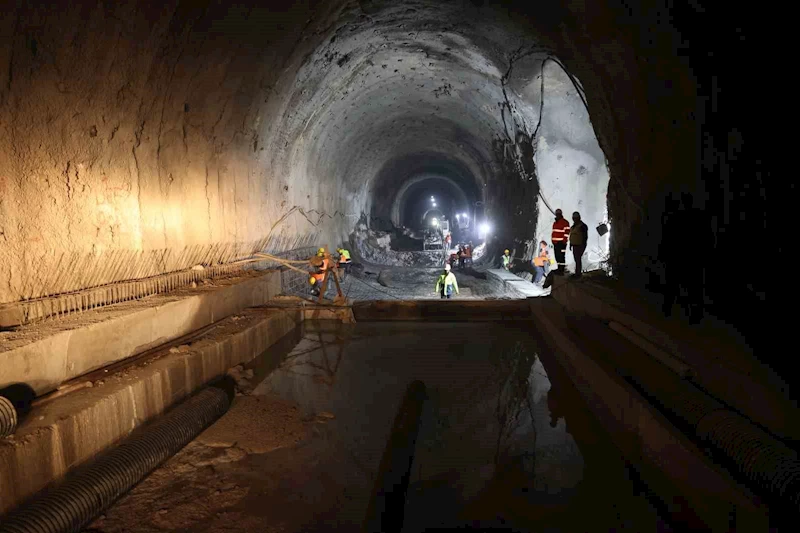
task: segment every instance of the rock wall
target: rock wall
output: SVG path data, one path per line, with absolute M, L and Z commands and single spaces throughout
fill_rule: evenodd
M 270 7 L 228 6 L 213 2 L 191 6 L 173 1 L 156 4 L 133 2 L 114 4 L 79 0 L 66 9 L 43 4 L 22 4 L 3 8 L 0 56 L 0 255 L 0 303 L 78 289 L 120 279 L 145 276 L 246 255 L 257 248 L 287 249 L 324 238 L 334 241 L 342 234 L 341 216 L 320 229 L 317 219 L 337 210 L 337 201 L 309 192 L 313 189 L 301 179 L 286 180 L 281 133 L 275 129 L 303 53 L 314 47 L 333 14 L 312 2 L 300 5 L 289 1 L 277 17 Z M 296 211 L 271 233 L 271 225 L 297 205 Z

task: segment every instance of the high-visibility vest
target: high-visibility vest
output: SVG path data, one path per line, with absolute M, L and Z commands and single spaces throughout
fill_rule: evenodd
M 454 291 L 457 295 L 459 292 L 457 281 L 455 275 L 451 272 L 440 274 L 436 284 L 435 292 L 439 293 L 441 288 L 443 288 L 446 294 Z
M 570 232 L 570 223 L 564 218 L 556 220 L 553 224 L 551 238 L 553 243 L 562 242 L 566 242 L 569 236 Z

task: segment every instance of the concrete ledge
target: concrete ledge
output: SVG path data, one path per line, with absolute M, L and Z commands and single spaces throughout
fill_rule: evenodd
M 114 375 L 105 380 L 34 409 L 13 437 L 0 440 L 0 514 L 5 513 L 74 467 L 122 439 L 137 427 L 163 412 L 230 368 L 250 361 L 296 327 L 302 320 L 301 312 L 270 309 L 248 309 L 217 324 L 186 347 L 167 349 L 141 364 Z
M 524 300 L 439 300 L 412 300 L 363 301 L 353 303 L 352 310 L 356 321 L 488 321 L 523 320 L 531 319 L 530 305 Z
M 126 304 L 118 304 L 61 320 L 53 318 L 39 324 L 22 327 L 19 332 L 0 334 L 0 387 L 14 383 L 24 383 L 32 387 L 38 396 L 56 389 L 61 383 L 91 371 L 140 353 L 206 326 L 248 307 L 261 305 L 281 292 L 279 271 L 266 272 L 252 273 L 233 280 L 221 280 L 212 285 L 180 290 L 164 295 L 156 295 Z
M 721 401 L 731 406 L 756 423 L 765 427 L 780 438 L 800 443 L 800 410 L 777 391 L 775 386 L 769 384 L 753 354 L 733 353 L 734 347 L 719 348 L 722 338 L 714 337 L 712 346 L 702 347 L 699 341 L 681 341 L 678 334 L 672 335 L 660 327 L 655 327 L 664 318 L 646 316 L 640 307 L 634 307 L 628 312 L 596 295 L 586 283 L 557 278 L 552 294 L 554 299 L 572 313 L 591 316 L 606 322 L 614 321 L 626 327 L 688 365 L 692 371 L 691 379 Z M 741 369 L 735 368 L 735 364 L 741 365 Z
M 591 409 L 605 427 L 623 454 L 644 474 L 646 483 L 670 506 L 672 512 L 687 520 L 693 515 L 701 520 L 711 531 L 729 531 L 734 516 L 737 531 L 768 531 L 768 510 L 751 493 L 747 492 L 726 472 L 719 469 L 690 441 L 631 386 L 583 350 L 572 340 L 562 308 L 554 302 L 545 300 L 531 302 L 532 314 L 553 355 L 566 370 Z
M 538 297 L 550 295 L 550 289 L 542 289 L 531 283 L 513 274 L 502 269 L 491 269 L 486 271 L 487 280 L 491 282 L 492 286 L 505 291 L 510 295 L 520 298 Z

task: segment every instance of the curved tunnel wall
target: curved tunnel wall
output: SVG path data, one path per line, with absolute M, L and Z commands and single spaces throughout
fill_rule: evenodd
M 541 207 L 538 191 L 551 203 L 572 204 L 594 213 L 585 219 L 591 227 L 600 217 L 603 171 L 599 153 L 587 139 L 565 142 L 555 130 L 568 124 L 565 102 L 574 95 L 552 65 L 546 66 L 542 137 L 535 152 L 523 141 L 516 146 L 540 177 L 522 188 L 499 155 L 509 122 L 499 113 L 506 96 L 529 134 L 537 120 L 536 61 L 515 68 L 502 93 L 510 55 L 527 46 L 539 47 L 538 59 L 552 53 L 564 62 L 582 85 L 599 145 L 608 161 L 608 216 L 611 218 L 611 260 L 616 274 L 633 285 L 644 285 L 664 229 L 660 217 L 665 198 L 675 190 L 695 192 L 695 203 L 707 211 L 716 237 L 706 260 L 724 260 L 744 240 L 758 240 L 764 217 L 763 172 L 741 148 L 748 110 L 734 115 L 731 103 L 748 98 L 744 88 L 737 88 L 738 70 L 703 51 L 724 51 L 721 27 L 712 32 L 692 30 L 711 15 L 676 6 L 670 14 L 660 4 L 647 8 L 611 0 L 591 3 L 441 1 L 378 2 L 240 3 L 73 2 L 68 8 L 16 3 L 4 6 L 0 22 L 0 303 L 167 271 L 201 262 L 225 261 L 267 247 L 275 250 L 347 237 L 357 219 L 367 217 L 383 198 L 378 178 L 386 162 L 400 156 L 432 149 L 471 168 L 503 239 L 523 241 L 543 234 L 546 207 Z M 763 303 L 764 285 L 737 283 L 752 304 Z M 728 291 L 721 280 L 713 282 L 708 297 L 723 308 Z M 548 100 L 549 83 L 564 86 L 564 105 Z M 591 176 L 598 185 L 570 193 L 567 184 Z M 560 193 L 547 181 L 551 173 L 569 174 Z M 587 160 L 581 165 L 559 165 L 568 152 Z M 296 210 L 270 234 L 271 226 L 294 207 Z M 727 87 L 724 99 L 714 96 L 715 87 Z

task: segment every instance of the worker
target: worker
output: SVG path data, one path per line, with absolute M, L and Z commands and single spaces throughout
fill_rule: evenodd
M 440 294 L 441 299 L 450 299 L 453 293 L 459 294 L 458 284 L 455 276 L 452 272 L 449 264 L 446 264 L 444 268 L 444 272 L 438 277 L 435 289 L 435 293 Z
M 326 256 L 326 252 L 324 248 L 319 248 L 317 254 L 309 261 L 315 270 L 311 274 L 309 281 L 312 287 L 311 293 L 315 296 L 319 294 L 325 275 L 330 267 L 330 259 Z
M 466 254 L 465 249 L 463 244 L 459 244 L 458 252 L 457 253 L 458 259 L 459 269 L 463 269 L 464 267 L 465 262 L 466 258 Z
M 339 255 L 339 265 L 342 265 L 351 263 L 351 256 L 349 251 L 341 247 L 336 249 Z
M 510 271 L 511 266 L 512 262 L 509 249 L 505 249 L 502 258 L 502 266 L 504 270 L 509 271 Z
M 472 243 L 471 243 L 465 247 L 465 265 L 468 266 L 472 266 L 472 253 L 473 249 L 472 247 Z
M 448 264 L 452 267 L 451 268 L 459 261 L 458 253 L 451 253 L 448 260 Z
M 544 278 L 549 272 L 551 261 L 549 255 L 548 245 L 546 241 L 541 241 L 539 244 L 539 249 L 532 261 L 534 269 L 534 276 L 533 283 L 538 285 L 542 282 Z
M 588 241 L 588 227 L 581 219 L 580 213 L 576 211 L 572 216 L 574 224 L 569 232 L 569 240 L 570 248 L 573 252 L 574 259 L 576 265 L 573 277 L 582 277 L 582 257 L 586 250 Z
M 555 258 L 558 266 L 556 273 L 559 275 L 564 275 L 566 271 L 566 261 L 565 254 L 570 232 L 570 227 L 569 223 L 563 216 L 561 209 L 555 209 L 555 220 L 552 227 L 552 234 L 551 238 L 554 248 Z
M 309 283 L 311 287 L 310 293 L 314 296 L 319 296 L 321 283 L 318 280 L 316 276 L 313 273 L 309 278 Z

